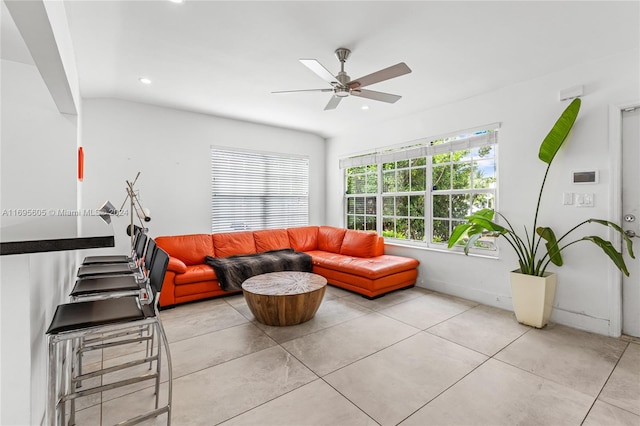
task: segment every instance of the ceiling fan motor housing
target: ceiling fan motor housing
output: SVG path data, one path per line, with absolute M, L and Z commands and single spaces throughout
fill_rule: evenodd
M 344 71 L 340 71 L 336 77 L 338 81 L 340 86 L 337 88 L 343 88 L 348 89 L 348 85 L 350 81 L 350 77 Z
M 350 92 L 350 88 L 348 86 L 349 81 L 350 83 L 350 78 L 344 70 L 344 63 L 348 58 L 351 52 L 349 49 L 343 48 L 339 48 L 335 50 L 335 54 L 339 61 L 341 65 L 341 69 L 336 78 L 339 82 L 339 86 L 334 86 L 334 92 L 336 96 L 341 97 L 345 97 L 349 96 Z

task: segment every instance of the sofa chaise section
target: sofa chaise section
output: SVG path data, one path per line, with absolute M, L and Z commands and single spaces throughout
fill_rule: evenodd
M 313 260 L 313 272 L 326 278 L 329 284 L 355 292 L 370 298 L 377 297 L 394 290 L 409 287 L 415 284 L 417 278 L 419 261 L 411 258 L 384 254 L 384 238 L 373 232 L 350 230 L 326 226 L 289 229 L 290 239 L 293 248 L 311 255 Z M 316 231 L 315 240 L 312 234 Z M 311 234 L 305 236 L 305 231 Z

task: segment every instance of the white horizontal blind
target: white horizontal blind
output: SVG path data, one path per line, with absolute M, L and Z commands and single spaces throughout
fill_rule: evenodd
M 472 132 L 468 131 L 426 139 L 430 141 L 452 139 L 443 143 L 435 145 L 431 142 L 424 141 L 422 142 L 416 141 L 411 146 L 407 146 L 400 148 L 393 148 L 383 149 L 373 152 L 346 158 L 340 159 L 340 168 L 345 169 L 364 165 L 385 163 L 438 154 L 446 152 L 453 152 L 461 150 L 497 144 L 498 140 L 496 130 L 500 128 L 500 123 L 495 123 L 476 129 Z
M 308 209 L 309 163 L 308 158 L 302 157 L 284 156 L 276 154 L 240 151 L 211 147 L 212 187 L 212 232 L 227 232 L 239 230 L 253 230 L 291 227 L 308 225 Z

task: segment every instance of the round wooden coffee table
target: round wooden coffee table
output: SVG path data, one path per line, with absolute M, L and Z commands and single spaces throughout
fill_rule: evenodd
M 263 324 L 275 326 L 286 326 L 299 324 L 312 319 L 320 305 L 324 295 L 327 281 L 324 277 L 312 273 L 293 271 L 284 271 L 263 274 L 249 278 L 242 284 L 243 294 L 251 311 L 257 320 Z

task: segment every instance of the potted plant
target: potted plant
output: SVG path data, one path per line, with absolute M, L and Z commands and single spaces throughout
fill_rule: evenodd
M 482 209 L 465 218 L 466 222 L 458 225 L 453 231 L 448 241 L 448 248 L 463 244 L 466 255 L 480 238 L 485 236 L 496 237 L 502 236 L 514 250 L 518 258 L 519 268 L 511 273 L 511 282 L 514 311 L 519 322 L 540 328 L 546 325 L 550 316 L 555 293 L 556 275 L 546 271 L 551 262 L 558 267 L 563 265 L 561 252 L 568 247 L 581 241 L 591 242 L 600 247 L 622 273 L 629 275 L 622 253 L 617 251 L 611 242 L 595 235 L 586 236 L 566 242 L 569 235 L 584 225 L 594 223 L 609 227 L 619 233 L 625 242 L 629 255 L 634 258 L 632 241 L 617 224 L 601 219 L 588 219 L 578 224 L 558 238 L 550 227 L 538 226 L 538 216 L 543 192 L 550 167 L 555 156 L 567 137 L 577 117 L 581 103 L 580 98 L 576 98 L 566 108 L 541 144 L 538 157 L 547 165 L 540 189 L 533 221 L 531 228 L 524 227 L 524 237 L 518 234 L 505 216 L 491 209 Z M 504 221 L 505 227 L 494 221 L 494 214 Z M 544 239 L 544 250 L 540 247 Z

